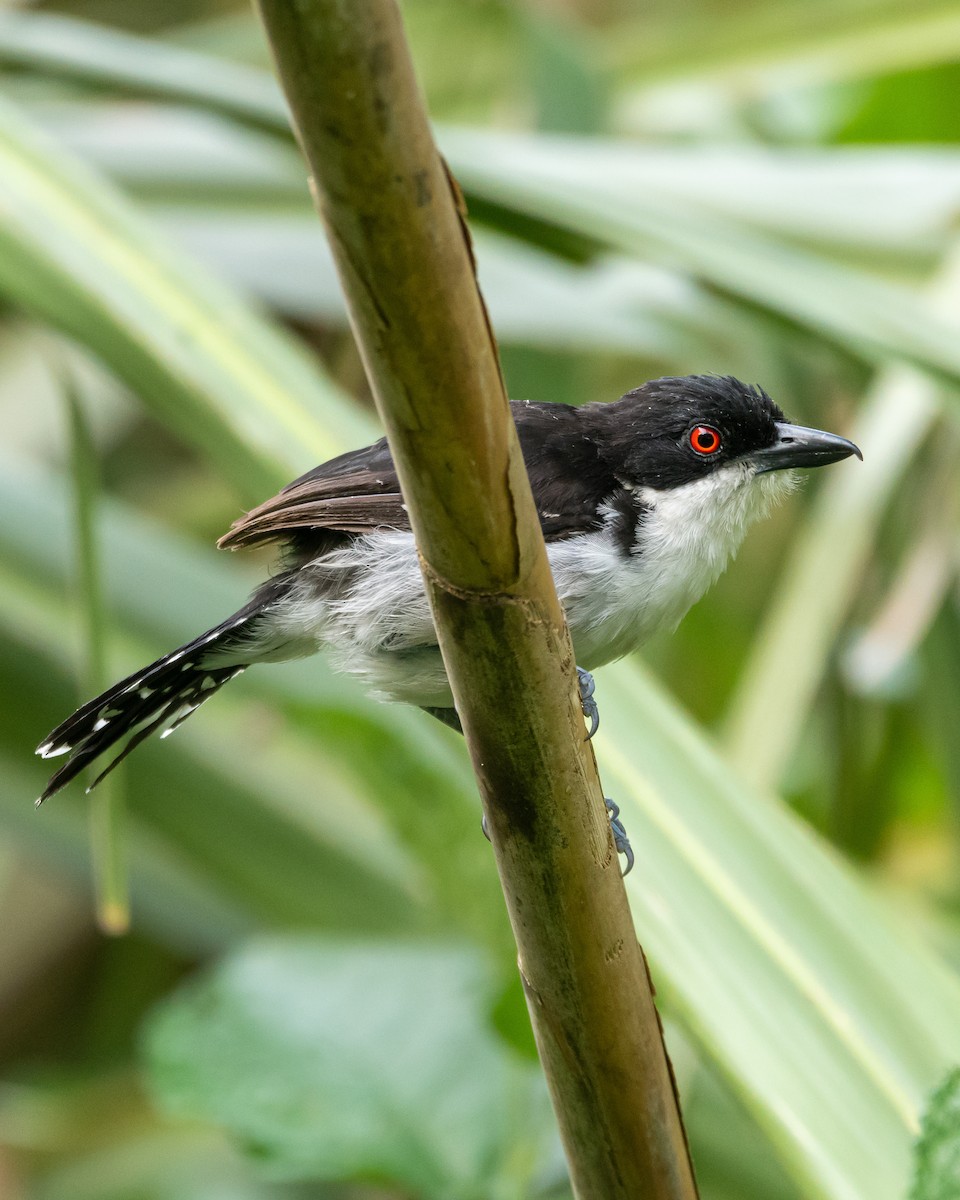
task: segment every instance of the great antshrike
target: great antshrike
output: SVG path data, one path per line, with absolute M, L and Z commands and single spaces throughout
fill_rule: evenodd
M 766 393 L 730 377 L 698 376 L 652 380 L 615 401 L 574 407 L 555 403 L 513 402 L 513 412 L 558 594 L 568 621 L 578 664 L 588 671 L 629 653 L 662 628 L 673 628 L 720 573 L 748 530 L 794 484 L 793 468 L 821 466 L 860 453 L 853 443 L 835 435 L 790 424 Z M 330 651 L 336 668 L 359 676 L 378 698 L 415 704 L 455 724 L 456 717 L 394 464 L 384 439 L 318 466 L 239 520 L 218 544 L 231 549 L 278 541 L 284 550 L 283 570 L 262 585 L 242 608 L 211 629 L 116 684 L 65 719 L 37 749 L 43 757 L 69 756 L 47 783 L 41 801 L 58 791 L 104 751 L 128 739 L 95 783 L 152 731 L 169 732 L 246 667 Z

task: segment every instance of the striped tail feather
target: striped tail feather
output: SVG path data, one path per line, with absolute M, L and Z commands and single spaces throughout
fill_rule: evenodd
M 45 759 L 67 754 L 67 760 L 51 777 L 36 805 L 58 792 L 98 756 L 132 733 L 129 741 L 86 790 L 90 791 L 146 737 L 165 726 L 160 736 L 168 735 L 223 685 L 244 671 L 247 664 L 207 667 L 202 664 L 212 652 L 231 648 L 242 628 L 257 612 L 253 603 L 199 637 L 132 674 L 82 706 L 48 735 L 35 752 Z

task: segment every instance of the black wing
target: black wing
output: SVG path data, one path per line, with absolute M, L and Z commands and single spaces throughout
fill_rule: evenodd
M 410 529 L 410 524 L 386 438 L 371 445 L 348 453 L 320 465 L 285 487 L 280 493 L 240 518 L 218 543 L 221 548 L 241 548 L 280 540 L 303 544 L 304 535 L 319 535 L 318 549 L 327 533 L 355 535 L 382 529 Z M 599 526 L 601 505 L 617 489 L 617 481 L 603 463 L 590 430 L 589 410 L 559 404 L 512 402 L 512 409 L 544 536 L 548 541 L 561 539 Z

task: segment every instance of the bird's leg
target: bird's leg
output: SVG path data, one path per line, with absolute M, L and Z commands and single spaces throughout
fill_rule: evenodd
M 590 721 L 590 728 L 587 734 L 587 740 L 591 739 L 597 731 L 599 724 L 599 710 L 594 696 L 596 684 L 592 674 L 577 666 L 577 672 L 579 684 L 581 707 L 584 717 Z
M 443 724 L 459 733 L 463 734 L 463 728 L 458 714 L 455 708 L 451 707 L 431 707 L 421 706 L 423 711 L 432 716 Z
M 605 803 L 608 813 L 616 851 L 626 857 L 626 866 L 623 872 L 624 876 L 630 872 L 634 864 L 634 855 L 624 827 L 619 817 L 619 807 L 611 800 L 605 797 Z M 594 677 L 584 670 L 577 668 L 580 685 L 581 703 L 584 714 L 591 722 L 588 739 L 595 733 L 599 723 L 599 716 L 596 703 L 593 697 L 595 686 Z M 440 708 L 424 707 L 424 711 L 456 731 L 463 732 L 459 716 L 454 708 Z M 481 819 L 482 832 L 489 842 L 490 838 L 485 815 Z
M 634 854 L 622 822 L 619 816 L 620 809 L 613 800 L 605 797 L 605 805 L 609 815 L 610 824 L 617 853 L 624 855 L 627 863 L 622 873 L 624 877 L 632 871 L 635 861 Z
M 623 824 L 619 817 L 619 807 L 610 798 L 604 798 L 615 846 L 618 855 L 623 854 L 626 860 L 626 865 L 622 873 L 624 877 L 632 871 L 635 861 L 634 854 Z M 491 841 L 485 814 L 481 820 L 481 829 L 487 840 Z
M 594 696 L 596 685 L 592 674 L 581 668 L 577 667 L 581 706 L 584 717 L 589 720 L 590 726 L 587 736 L 587 741 L 593 737 L 599 726 L 599 710 Z M 423 710 L 449 727 L 463 733 L 461 722 L 454 707 L 424 707 Z
M 584 717 L 590 721 L 590 728 L 587 734 L 587 741 L 593 737 L 599 726 L 599 710 L 594 696 L 595 690 L 595 681 L 591 673 L 577 666 L 577 671 L 580 689 L 581 706 Z M 619 817 L 619 807 L 610 798 L 605 798 L 605 802 L 617 853 L 625 855 L 626 865 L 622 875 L 626 876 L 632 870 L 635 861 L 632 849 L 623 824 Z

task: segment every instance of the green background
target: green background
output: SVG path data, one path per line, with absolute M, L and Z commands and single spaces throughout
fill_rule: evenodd
M 79 1 L 0 10 L 0 1194 L 7 1200 L 350 1200 L 568 1197 L 569 1192 L 530 1038 L 508 929 L 464 751 L 457 737 L 416 712 L 374 705 L 320 661 L 248 672 L 170 740 L 144 746 L 92 805 L 78 784 L 35 812 L 45 773 L 31 749 L 89 691 L 192 636 L 237 607 L 270 566 L 268 556 L 217 554 L 212 544 L 240 512 L 319 460 L 376 436 L 377 423 L 256 19 L 231 3 Z M 945 1200 L 959 1191 L 950 1071 L 960 1060 L 957 803 L 960 795 L 960 613 L 957 600 L 960 413 L 958 7 L 862 0 L 626 4 L 626 0 L 409 0 L 402 7 L 440 145 L 468 197 L 480 274 L 514 398 L 608 400 L 653 375 L 727 371 L 764 386 L 793 419 L 853 436 L 865 457 L 821 473 L 750 537 L 732 568 L 676 632 L 597 676 L 603 724 L 596 742 L 605 789 L 619 802 L 639 860 L 627 888 L 660 997 L 704 1200 Z M 133 932 L 118 941 L 97 931 L 97 908 L 120 894 L 127 857 Z M 942 1088 L 914 1178 L 912 1145 L 936 1087 Z

